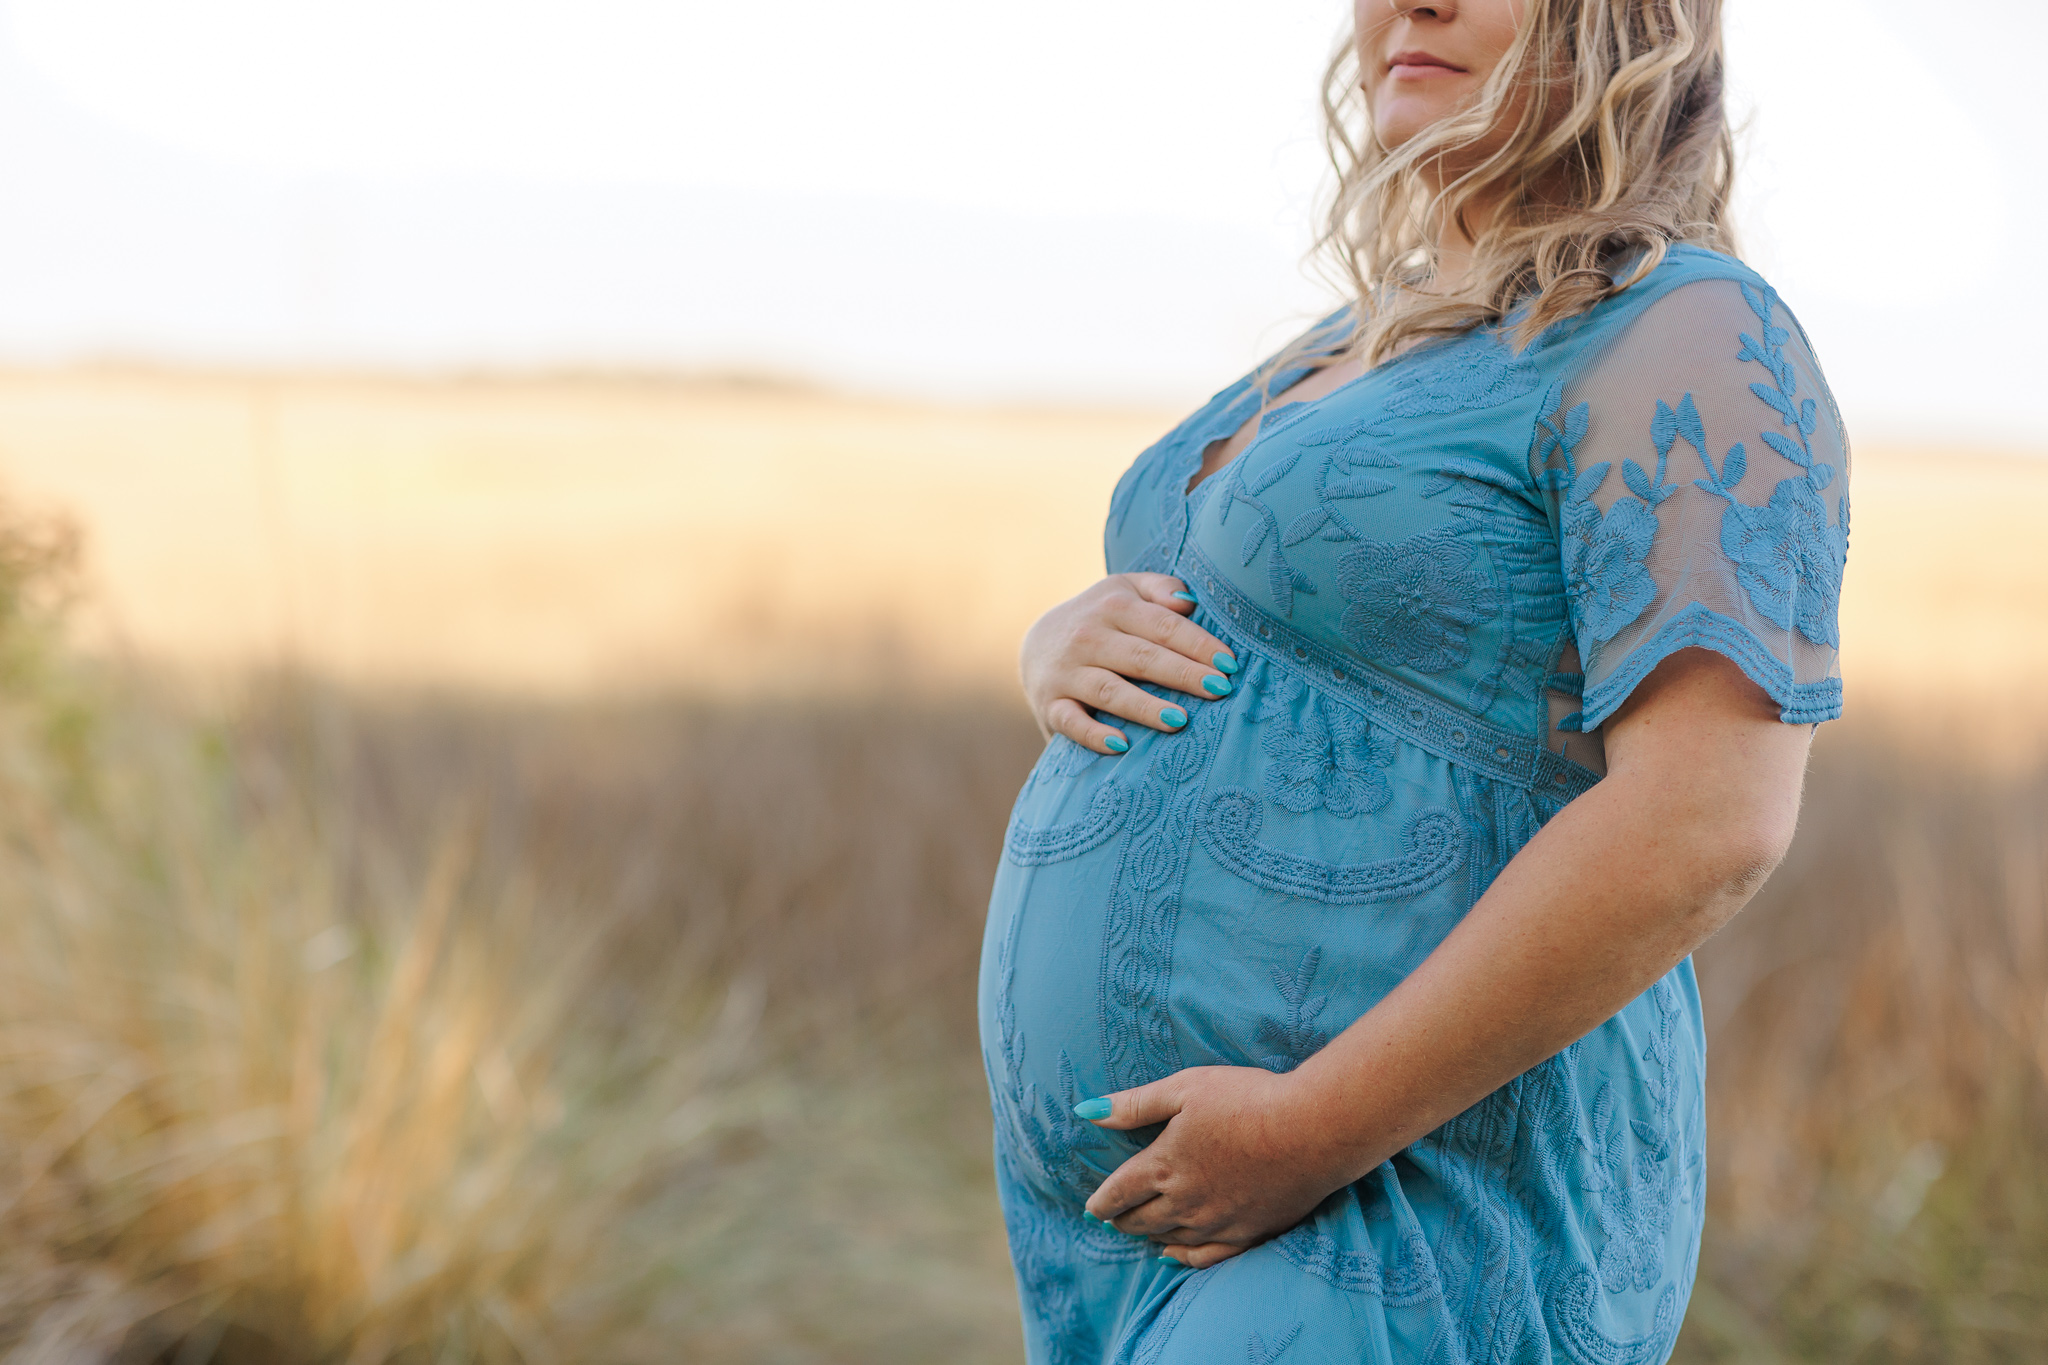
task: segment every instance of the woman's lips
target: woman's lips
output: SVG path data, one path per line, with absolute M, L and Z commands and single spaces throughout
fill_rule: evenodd
M 1388 75 L 1398 79 L 1424 79 L 1462 74 L 1467 74 L 1465 70 L 1429 53 L 1417 51 L 1402 51 L 1392 55 L 1388 62 Z

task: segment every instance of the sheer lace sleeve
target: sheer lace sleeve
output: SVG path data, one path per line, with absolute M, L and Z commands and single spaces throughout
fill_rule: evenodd
M 1607 719 L 1660 660 L 1680 649 L 1704 646 L 1733 660 L 1778 703 L 1785 722 L 1816 722 L 1840 715 L 1837 612 L 1849 531 L 1848 452 L 1838 413 L 1797 323 L 1768 288 L 1717 280 L 1681 286 L 1649 307 L 1572 379 L 1553 389 L 1536 433 L 1532 469 L 1551 502 L 1571 621 L 1584 674 L 1581 711 L 1557 727 L 1590 731 Z

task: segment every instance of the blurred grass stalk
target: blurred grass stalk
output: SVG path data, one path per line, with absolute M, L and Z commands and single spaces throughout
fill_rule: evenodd
M 1701 1274 L 1680 1360 L 2037 1361 L 2048 1344 L 2048 770 L 1968 763 L 1958 718 L 1853 718 L 1821 730 L 1795 848 L 1755 903 L 1699 955 L 1709 1021 L 1709 1222 Z
M 746 1047 L 751 1017 L 743 990 L 716 1012 L 700 979 L 645 971 L 631 1010 L 593 1011 L 619 925 L 542 906 L 515 888 L 478 894 L 473 829 L 447 824 L 423 876 L 376 854 L 354 869 L 333 810 L 243 781 L 218 735 L 169 719 L 139 698 L 94 692 L 49 652 L 50 584 L 67 563 L 66 543 L 11 525 L 0 538 L 0 640 L 8 666 L 0 733 L 0 1343 L 10 1360 L 223 1359 L 379 1362 L 392 1359 L 587 1360 L 614 1352 L 642 1309 L 652 1255 L 631 1238 L 637 1205 L 715 1125 Z

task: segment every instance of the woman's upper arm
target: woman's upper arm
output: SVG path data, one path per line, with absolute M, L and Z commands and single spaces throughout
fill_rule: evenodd
M 1813 725 L 1782 722 L 1778 703 L 1726 656 L 1702 648 L 1687 648 L 1663 657 L 1605 724 L 1608 781 L 1622 785 L 1653 809 L 1674 856 L 1699 860 L 1704 879 L 1760 882 L 1783 855 L 1794 833 Z

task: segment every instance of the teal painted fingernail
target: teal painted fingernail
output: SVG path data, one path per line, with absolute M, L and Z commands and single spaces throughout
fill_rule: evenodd
M 1229 652 L 1218 652 L 1212 659 L 1213 666 L 1225 674 L 1234 675 L 1240 670 L 1240 665 Z
M 1180 1267 L 1181 1263 L 1177 1259 L 1169 1255 L 1161 1254 L 1155 1258 L 1156 1261 Z
M 1193 595 L 1184 591 L 1180 591 L 1172 594 L 1175 599 L 1182 600 L 1192 603 L 1198 604 L 1198 599 Z
M 1187 715 L 1180 707 L 1170 705 L 1163 708 L 1160 717 L 1161 723 L 1170 728 L 1177 729 L 1187 724 Z
M 1128 752 L 1130 746 L 1128 740 L 1120 734 L 1112 734 L 1104 739 L 1105 747 L 1114 754 L 1122 754 Z
M 1072 1112 L 1079 1118 L 1089 1121 L 1096 1121 L 1108 1118 L 1113 1110 L 1112 1100 L 1106 1098 L 1090 1098 L 1075 1105 Z
M 1101 1220 L 1090 1211 L 1084 1208 L 1082 1211 L 1082 1215 L 1085 1220 L 1092 1224 L 1101 1224 L 1105 1220 Z
M 1215 675 L 1209 675 L 1202 680 L 1203 690 L 1216 697 L 1221 697 L 1229 695 L 1233 689 L 1233 683 L 1226 677 Z

